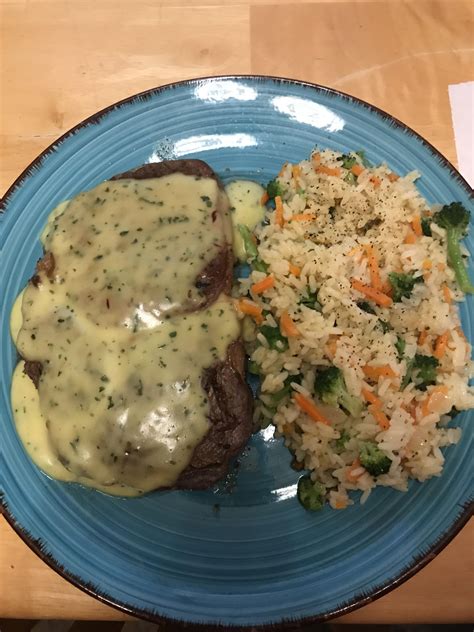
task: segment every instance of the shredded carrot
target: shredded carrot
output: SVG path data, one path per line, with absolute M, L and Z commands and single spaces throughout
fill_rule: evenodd
M 330 420 L 326 418 L 324 414 L 318 409 L 314 402 L 299 392 L 294 392 L 294 400 L 300 409 L 311 417 L 315 421 L 326 425 L 330 425 Z
M 371 391 L 366 387 L 361 388 L 361 392 L 365 400 L 369 402 L 371 404 L 380 408 L 382 407 L 382 400 L 381 400 Z
M 393 288 L 389 280 L 387 280 L 382 284 L 381 288 L 381 292 L 391 298 L 393 293 Z
M 419 346 L 422 346 L 425 342 L 428 336 L 428 333 L 426 329 L 424 329 L 419 334 L 417 342 Z
M 311 160 L 315 168 L 320 165 L 321 160 L 321 156 L 319 152 L 316 152 L 318 153 L 314 153 L 311 157 Z
M 288 164 L 289 163 L 285 162 L 279 172 L 278 177 L 282 177 L 286 168 Z
M 326 354 L 332 359 L 334 358 L 337 352 L 337 347 L 338 341 L 340 336 L 336 335 L 330 335 L 327 343 L 325 348 L 326 350 Z
M 452 297 L 451 292 L 449 288 L 446 284 L 443 284 L 442 288 L 443 294 L 444 299 L 446 303 L 451 304 L 452 300 Z
M 424 271 L 423 276 L 424 281 L 427 282 L 431 274 L 432 263 L 430 259 L 425 259 L 422 264 L 422 267 Z
M 300 267 L 293 264 L 289 263 L 289 273 L 295 276 L 296 277 L 300 276 L 301 272 L 301 268 Z
M 411 221 L 411 225 L 415 234 L 417 237 L 421 237 L 423 234 L 420 216 L 416 215 Z
M 275 208 L 276 206 L 275 215 L 275 223 L 279 225 L 281 227 L 283 227 L 284 223 L 283 208 L 283 204 L 281 198 L 281 196 L 276 196 L 275 199 Z
M 353 462 L 346 472 L 346 479 L 350 482 L 355 483 L 357 480 L 364 472 L 362 471 L 357 474 L 354 474 L 354 472 L 361 468 L 362 468 L 362 466 L 358 457 L 353 461 Z
M 377 380 L 381 377 L 394 378 L 398 376 L 389 365 L 380 365 L 378 366 L 366 365 L 361 368 L 365 375 L 371 379 Z
M 255 283 L 251 287 L 251 291 L 255 294 L 260 294 L 273 287 L 275 282 L 274 278 L 271 274 L 260 281 Z
M 262 308 L 255 303 L 247 299 L 244 298 L 237 301 L 237 306 L 240 312 L 244 314 L 252 316 L 257 322 L 263 322 L 262 312 L 263 312 Z
M 444 385 L 436 385 L 431 391 L 423 401 L 421 405 L 421 412 L 423 417 L 429 415 L 431 411 L 430 406 L 433 402 L 435 398 L 438 394 L 447 395 L 449 391 L 448 387 Z
M 383 411 L 377 406 L 373 405 L 369 405 L 368 408 L 369 411 L 376 420 L 379 426 L 383 430 L 387 430 L 390 426 L 390 421 Z
M 382 284 L 376 251 L 371 245 L 364 245 L 363 247 L 368 261 L 371 280 L 371 284 L 373 288 L 380 291 L 382 288 Z
M 341 174 L 341 169 L 338 167 L 333 167 L 335 168 L 324 166 L 326 165 L 320 165 L 316 167 L 315 171 L 318 173 L 324 174 L 326 175 L 339 177 Z
M 299 179 L 301 176 L 301 169 L 299 165 L 293 165 L 292 168 L 292 176 L 295 181 L 295 182 L 298 186 Z
M 299 332 L 293 321 L 289 315 L 285 310 L 280 317 L 280 327 L 282 334 L 288 337 L 295 337 L 299 336 Z
M 446 268 L 446 264 L 442 262 L 439 262 L 437 265 L 437 269 L 440 271 L 444 271 Z
M 404 242 L 406 244 L 415 244 L 416 242 L 416 236 L 414 232 L 410 229 L 409 229 L 405 237 Z
M 446 351 L 449 335 L 449 331 L 444 332 L 444 333 L 437 337 L 435 344 L 435 347 L 433 352 L 433 356 L 439 360 L 443 357 Z
M 356 279 L 352 279 L 351 282 L 353 289 L 363 294 L 368 298 L 383 307 L 389 307 L 393 302 L 391 298 L 385 294 L 372 287 L 368 286 L 364 284 L 360 281 Z
M 265 191 L 260 200 L 260 202 L 261 206 L 265 206 L 266 204 L 269 200 L 269 196 L 267 192 Z
M 353 256 L 361 251 L 361 246 L 356 246 L 350 250 L 347 254 L 347 256 Z
M 387 176 L 390 182 L 394 182 L 398 180 L 400 176 L 397 174 L 393 172 L 392 172 L 387 175 L 389 176 Z
M 356 177 L 358 177 L 363 173 L 364 169 L 361 165 L 356 164 L 352 166 L 351 171 Z
M 347 506 L 347 502 L 346 502 L 338 500 L 334 502 L 334 509 L 338 510 L 342 510 L 346 508 Z
M 380 178 L 376 176 L 372 176 L 370 179 L 370 181 L 374 186 L 374 188 L 378 188 L 379 187 L 381 183 L 381 179 Z
M 315 215 L 310 213 L 302 213 L 294 215 L 287 221 L 291 222 L 296 221 L 296 222 L 311 221 L 315 220 Z
M 421 404 L 420 408 L 422 417 L 426 417 L 429 414 L 430 410 L 429 412 L 430 395 L 427 395 L 426 397 Z
M 401 407 L 403 409 L 415 420 L 416 418 L 416 405 L 412 402 L 409 404 L 402 404 Z

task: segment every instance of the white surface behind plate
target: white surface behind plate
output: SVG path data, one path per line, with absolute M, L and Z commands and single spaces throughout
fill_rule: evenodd
M 452 118 L 455 137 L 455 141 L 459 170 L 470 185 L 474 187 L 474 81 L 462 83 L 448 86 Z

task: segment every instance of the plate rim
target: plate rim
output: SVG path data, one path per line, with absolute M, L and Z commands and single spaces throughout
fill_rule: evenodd
M 41 162 L 63 142 L 82 128 L 92 124 L 96 124 L 110 112 L 137 100 L 146 100 L 159 93 L 184 86 L 188 86 L 202 82 L 225 80 L 256 80 L 263 83 L 268 80 L 284 84 L 303 86 L 360 105 L 376 114 L 382 118 L 393 123 L 399 129 L 407 132 L 413 136 L 423 145 L 450 171 L 452 176 L 466 191 L 469 196 L 474 197 L 473 189 L 459 171 L 435 146 L 404 122 L 382 109 L 360 98 L 345 92 L 324 85 L 297 79 L 272 75 L 250 74 L 233 74 L 201 76 L 164 84 L 141 91 L 112 103 L 83 119 L 58 137 L 41 151 L 21 172 L 8 188 L 0 199 L 0 213 L 4 213 L 10 197 L 34 169 L 41 166 Z
M 44 543 L 30 534 L 15 518 L 9 509 L 5 492 L 0 489 L 0 512 L 13 530 L 37 556 L 64 579 L 83 592 L 104 604 L 124 613 L 152 622 L 171 622 L 184 628 L 204 631 L 241 630 L 273 630 L 324 622 L 335 617 L 350 613 L 378 599 L 398 587 L 427 565 L 450 543 L 466 524 L 474 513 L 474 500 L 468 500 L 460 506 L 460 511 L 451 524 L 426 551 L 414 557 L 404 570 L 367 592 L 356 595 L 347 602 L 325 612 L 293 619 L 285 619 L 272 623 L 253 625 L 216 624 L 178 619 L 133 606 L 115 599 L 69 571 L 49 553 L 44 550 Z M 474 191 L 456 168 L 438 149 L 412 128 L 384 110 L 360 98 L 324 85 L 297 79 L 270 75 L 252 74 L 226 74 L 196 77 L 164 84 L 141 91 L 110 104 L 82 120 L 57 138 L 38 154 L 22 171 L 9 187 L 0 199 L 0 216 L 5 212 L 10 199 L 23 182 L 40 166 L 44 159 L 66 140 L 84 127 L 99 123 L 103 117 L 113 111 L 136 101 L 144 100 L 176 88 L 193 86 L 203 82 L 228 81 L 255 81 L 264 83 L 269 81 L 286 85 L 304 87 L 362 106 L 401 130 L 410 134 L 430 152 L 466 192 L 469 197 L 474 198 Z
M 359 595 L 335 608 L 319 614 L 262 624 L 219 624 L 194 621 L 193 622 L 166 616 L 119 601 L 99 590 L 91 583 L 82 581 L 79 577 L 65 569 L 53 556 L 45 551 L 43 541 L 32 537 L 16 520 L 9 511 L 6 500 L 3 493 L 0 497 L 0 514 L 4 516 L 5 520 L 26 545 L 45 563 L 55 572 L 75 587 L 104 604 L 126 614 L 154 623 L 171 623 L 187 630 L 193 629 L 197 632 L 221 632 L 225 630 L 248 632 L 273 632 L 278 629 L 291 631 L 304 626 L 326 622 L 331 619 L 351 613 L 375 601 L 399 587 L 435 559 L 438 555 L 458 534 L 470 519 L 474 511 L 474 499 L 461 505 L 461 511 L 452 524 L 427 551 L 413 558 L 413 563 L 408 565 L 401 573 L 367 592 Z

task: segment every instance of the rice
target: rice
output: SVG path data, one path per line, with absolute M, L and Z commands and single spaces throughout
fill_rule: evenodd
M 474 390 L 467 384 L 472 373 L 471 347 L 462 333 L 456 301 L 464 300 L 447 260 L 444 229 L 432 223 L 432 236 L 414 236 L 414 222 L 438 209 L 429 206 L 414 185 L 420 174 L 413 172 L 401 178 L 391 173 L 387 166 L 366 167 L 360 155 L 350 154 L 359 176 L 342 166 L 341 154 L 322 150 L 297 165 L 285 164 L 276 180 L 282 191 L 282 222 L 274 209 L 267 210 L 267 222 L 256 230 L 259 258 L 268 268 L 267 272 L 252 271 L 247 279 L 239 279 L 239 294 L 251 299 L 262 311 L 261 320 L 246 337 L 251 362 L 261 376 L 259 412 L 260 424 L 272 421 L 301 468 L 310 470 L 312 480 L 324 486 L 327 501 L 334 508 L 343 509 L 353 502 L 347 492 L 361 490 L 360 502 L 365 504 L 373 487 L 380 485 L 406 491 L 409 477 L 422 481 L 441 474 L 444 462 L 442 448 L 458 442 L 461 430 L 446 426 L 447 414 L 454 408 L 461 410 L 474 407 Z M 314 381 L 320 371 L 333 365 L 341 370 L 348 393 L 364 402 L 360 414 L 351 417 L 340 408 L 322 403 L 315 394 Z M 383 293 L 391 294 L 387 275 L 392 272 L 412 274 L 416 282 L 410 295 L 385 307 L 370 302 L 371 310 L 359 307 L 369 299 L 353 287 L 354 279 L 366 286 L 373 286 L 375 273 L 370 253 L 374 254 Z M 412 381 L 400 387 L 416 353 L 431 356 L 438 340 L 447 334 L 447 344 L 437 367 L 436 382 L 423 390 Z M 360 451 L 364 441 L 376 444 L 390 460 L 388 472 L 372 476 L 360 463 Z M 298 332 L 272 344 L 271 334 L 280 331 L 282 318 L 288 317 Z M 274 286 L 259 295 L 254 293 L 251 286 L 269 274 L 274 278 Z M 298 396 L 312 403 L 328 423 L 317 422 L 299 403 Z M 377 406 L 367 405 L 363 391 L 377 397 Z M 317 292 L 317 304 L 309 305 L 307 298 Z M 405 346 L 401 354 L 397 347 L 401 338 Z

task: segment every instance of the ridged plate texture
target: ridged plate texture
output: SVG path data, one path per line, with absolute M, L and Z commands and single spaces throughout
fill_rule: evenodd
M 447 449 L 444 474 L 422 485 L 414 482 L 407 493 L 378 488 L 364 507 L 357 504 L 342 512 L 326 508 L 317 514 L 304 511 L 295 498 L 296 473 L 290 467 L 290 455 L 269 428 L 254 437 L 225 481 L 210 492 L 158 492 L 139 499 L 125 500 L 49 479 L 33 465 L 24 451 L 13 426 L 9 392 L 17 356 L 9 335 L 9 315 L 14 299 L 30 277 L 41 252 L 38 238 L 49 212 L 58 203 L 120 172 L 149 161 L 177 157 L 201 157 L 227 181 L 245 176 L 265 183 L 275 175 L 284 161 L 300 161 L 317 145 L 343 151 L 365 149 L 371 162 L 385 161 L 400 175 L 417 168 L 422 174 L 420 190 L 432 202 L 461 201 L 472 209 L 472 190 L 451 165 L 419 136 L 384 113 L 351 97 L 314 85 L 263 77 L 229 77 L 190 81 L 161 88 L 127 99 L 80 124 L 41 155 L 7 192 L 0 220 L 1 371 L 0 390 L 1 442 L 1 483 L 5 515 L 20 534 L 46 561 L 76 584 L 107 602 L 147 618 L 165 617 L 198 623 L 247 626 L 307 618 L 323 619 L 365 603 L 407 578 L 440 550 L 467 520 L 472 493 L 472 411 L 455 419 L 465 429 L 459 445 Z M 464 330 L 472 343 L 474 335 L 473 304 L 471 297 L 461 307 Z M 474 231 L 466 244 L 473 251 Z

